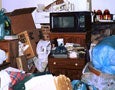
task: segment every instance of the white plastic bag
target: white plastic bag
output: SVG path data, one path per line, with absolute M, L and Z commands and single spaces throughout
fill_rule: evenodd
M 101 73 L 99 76 L 89 71 L 88 66 L 93 64 L 90 62 L 86 64 L 85 68 L 84 68 L 82 73 L 83 73 L 81 81 L 89 85 L 94 86 L 98 89 L 96 90 L 114 90 L 115 88 L 115 76 L 111 74 L 109 74 Z
M 36 67 L 38 70 L 38 71 L 42 72 L 46 69 L 48 62 L 48 56 L 50 53 L 51 49 L 51 45 L 50 41 L 40 40 L 37 45 L 36 51 L 38 56 L 34 58 L 34 62 Z
M 0 64 L 2 64 L 7 58 L 6 52 L 5 51 L 0 49 Z

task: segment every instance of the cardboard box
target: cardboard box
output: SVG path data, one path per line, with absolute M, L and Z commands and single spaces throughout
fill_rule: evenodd
M 24 56 L 20 56 L 16 58 L 17 65 L 18 69 L 28 72 L 29 72 L 28 66 L 26 58 L 26 56 L 22 55 Z
M 27 49 L 24 53 L 25 56 L 26 54 L 27 58 L 28 59 L 34 57 L 36 54 L 36 44 L 38 43 L 39 39 L 39 31 L 40 30 L 36 29 L 33 18 L 31 13 L 35 10 L 36 7 L 29 7 L 31 8 L 27 8 L 17 9 L 12 12 L 6 14 L 8 17 L 9 15 L 9 17 L 11 21 L 11 26 L 12 34 L 16 34 L 20 37 L 19 39 L 22 43 L 23 41 L 25 45 L 29 45 L 29 49 L 28 47 Z
M 30 7 L 32 8 L 27 8 L 17 9 L 12 12 L 5 14 L 10 18 L 11 22 L 11 26 L 12 34 L 17 34 L 26 30 L 29 31 L 33 31 L 33 29 L 36 29 L 33 18 L 31 13 L 35 10 L 36 7 Z
M 23 44 L 24 42 L 25 47 L 26 45 L 30 46 L 24 51 L 24 55 L 25 55 L 27 59 L 29 59 L 37 55 L 36 52 L 36 47 L 37 45 L 34 39 L 34 34 L 32 32 L 26 31 L 24 31 L 18 34 L 19 37 L 19 39 Z M 33 31 L 34 33 L 34 30 Z M 36 35 L 36 37 L 37 37 L 37 36 Z

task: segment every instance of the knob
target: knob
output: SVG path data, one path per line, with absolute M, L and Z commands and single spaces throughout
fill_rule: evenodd
M 75 67 L 76 66 L 79 64 L 75 63 Z
M 56 65 L 56 62 L 53 62 L 54 65 Z

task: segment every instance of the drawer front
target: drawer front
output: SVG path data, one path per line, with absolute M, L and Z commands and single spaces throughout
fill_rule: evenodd
M 49 60 L 48 63 L 49 68 L 50 66 L 56 68 L 60 67 L 60 68 L 73 69 L 82 69 L 85 65 L 85 61 L 83 60 Z
M 82 71 L 85 65 L 85 60 L 83 59 L 70 59 L 66 58 L 68 59 L 58 58 L 49 58 L 48 63 L 48 68 L 49 70 L 52 74 L 57 76 L 58 75 L 63 74 L 70 78 L 71 80 L 76 79 L 81 79 Z
M 63 74 L 70 78 L 72 80 L 77 79 L 81 79 L 82 71 L 83 70 L 77 69 L 79 70 L 69 69 L 56 68 L 51 68 L 50 71 L 53 75 L 57 76 L 61 74 Z

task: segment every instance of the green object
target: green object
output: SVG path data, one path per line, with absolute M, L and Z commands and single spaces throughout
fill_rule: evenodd
M 4 39 L 5 34 L 6 35 L 10 35 L 11 33 L 11 22 L 8 16 L 5 15 L 5 9 L 2 8 L 0 11 L 0 39 Z

